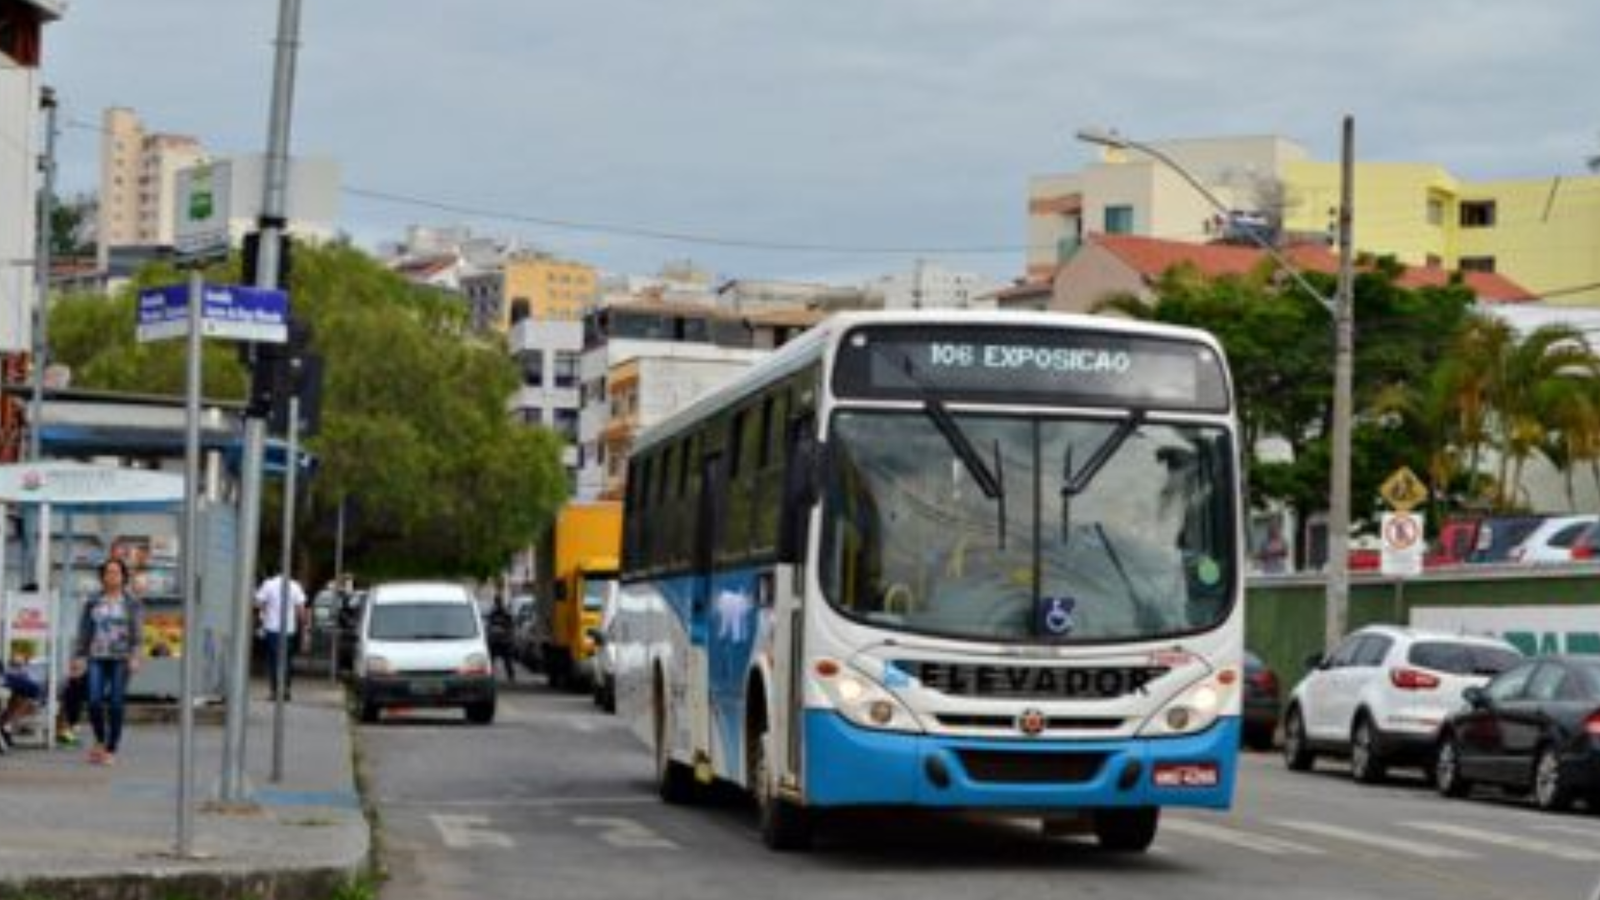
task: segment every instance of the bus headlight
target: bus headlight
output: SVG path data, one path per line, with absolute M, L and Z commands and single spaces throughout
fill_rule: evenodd
M 1226 667 L 1215 672 L 1190 686 L 1148 719 L 1140 731 L 1141 736 L 1151 737 L 1170 736 L 1197 733 L 1211 727 L 1229 707 L 1237 690 L 1238 672 L 1236 668 Z
M 921 732 L 922 728 L 912 713 L 889 691 L 868 677 L 829 660 L 822 660 L 814 669 L 816 682 L 835 709 L 849 721 L 861 727 L 888 731 Z

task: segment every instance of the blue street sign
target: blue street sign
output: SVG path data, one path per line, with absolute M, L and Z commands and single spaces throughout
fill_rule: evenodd
M 205 285 L 203 289 L 202 336 L 227 340 L 273 343 L 286 343 L 289 305 L 287 292 L 282 290 L 230 285 Z M 163 340 L 187 335 L 189 285 L 181 284 L 147 290 L 139 296 L 137 334 L 139 342 Z

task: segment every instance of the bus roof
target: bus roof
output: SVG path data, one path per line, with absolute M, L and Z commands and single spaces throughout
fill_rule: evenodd
M 732 381 L 712 391 L 641 433 L 632 450 L 634 454 L 670 440 L 701 419 L 797 372 L 824 356 L 844 332 L 859 326 L 893 324 L 926 325 L 953 324 L 1056 327 L 1181 340 L 1201 344 L 1223 356 L 1221 345 L 1210 333 L 1197 329 L 1109 316 L 1044 311 L 919 309 L 898 311 L 841 311 L 829 316 Z

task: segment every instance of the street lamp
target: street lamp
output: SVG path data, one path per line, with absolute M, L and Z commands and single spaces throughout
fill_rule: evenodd
M 1253 229 L 1242 229 L 1298 286 L 1332 313 L 1335 325 L 1335 372 L 1333 405 L 1325 624 L 1325 648 L 1331 651 L 1347 629 L 1349 592 L 1348 545 L 1350 519 L 1350 481 L 1353 362 L 1352 296 L 1353 274 L 1351 233 L 1353 181 L 1353 118 L 1346 115 L 1342 125 L 1341 200 L 1338 216 L 1339 266 L 1336 295 L 1330 299 L 1317 290 L 1277 248 Z M 1104 147 L 1137 151 L 1161 163 L 1179 176 L 1225 216 L 1230 208 L 1185 168 L 1160 149 L 1126 137 L 1110 129 L 1080 129 L 1076 135 L 1079 140 Z

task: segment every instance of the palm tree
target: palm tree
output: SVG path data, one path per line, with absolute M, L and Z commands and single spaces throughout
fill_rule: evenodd
M 1470 491 L 1480 476 L 1481 450 L 1490 439 L 1489 422 L 1495 411 L 1494 399 L 1500 374 L 1504 369 L 1504 361 L 1515 342 L 1515 333 L 1504 320 L 1486 315 L 1471 316 L 1455 338 L 1453 351 L 1441 363 L 1438 374 L 1439 388 L 1450 396 L 1449 406 L 1455 410 L 1454 430 L 1458 441 L 1466 452 L 1466 469 Z M 1504 472 L 1499 483 L 1504 483 Z
M 1555 405 L 1573 405 L 1566 396 L 1580 392 L 1588 381 L 1600 376 L 1600 365 L 1581 331 L 1569 325 L 1555 324 L 1542 326 L 1508 347 L 1493 381 L 1491 396 L 1500 433 L 1500 504 L 1503 508 L 1515 502 L 1525 461 L 1540 448 L 1553 427 L 1547 423 Z

